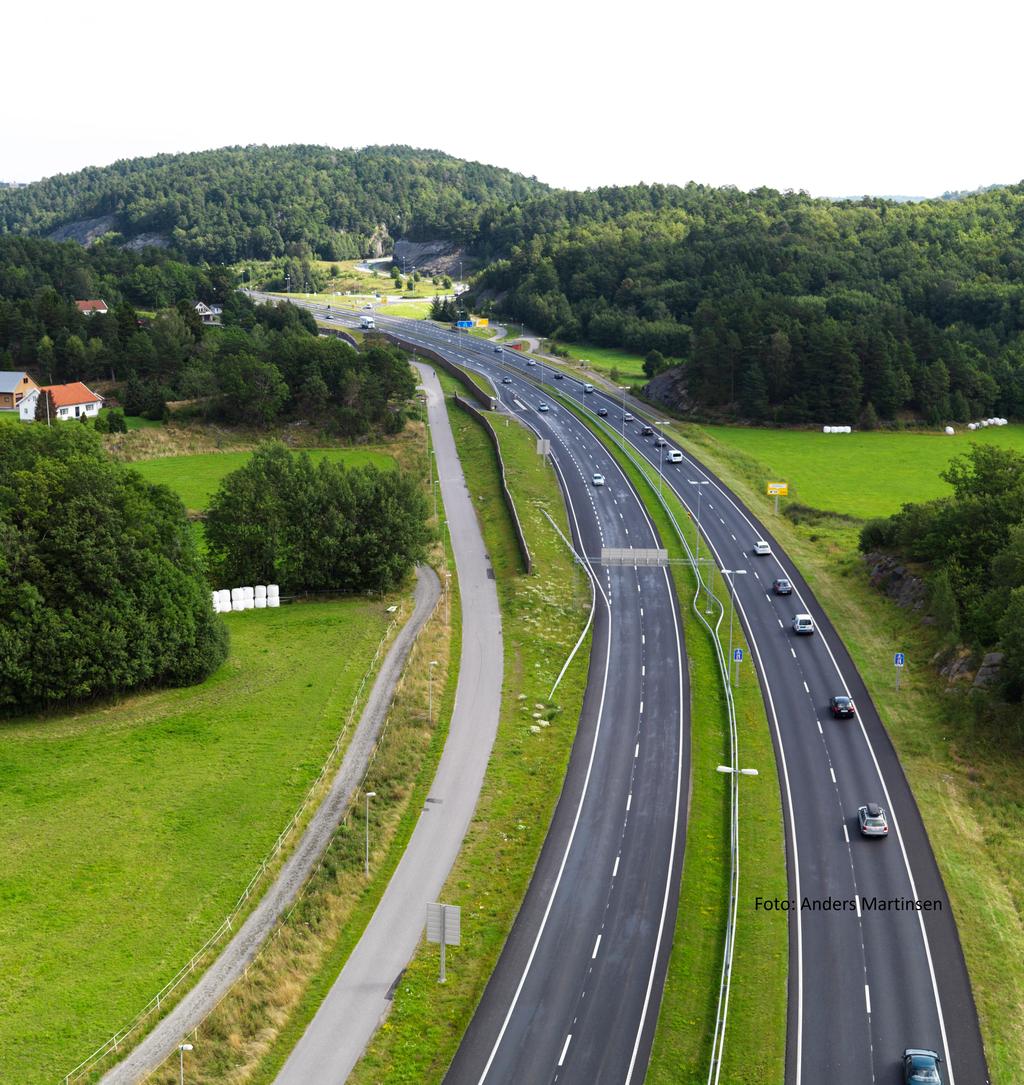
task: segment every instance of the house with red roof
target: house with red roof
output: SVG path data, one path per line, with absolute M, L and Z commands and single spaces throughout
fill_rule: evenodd
M 103 404 L 103 398 L 92 391 L 81 381 L 68 384 L 44 386 L 40 389 L 40 394 L 49 393 L 56 421 L 77 419 L 83 417 L 95 418 Z
M 79 312 L 85 315 L 104 314 L 108 313 L 108 307 L 104 300 L 98 299 L 96 300 L 76 300 L 75 304 Z

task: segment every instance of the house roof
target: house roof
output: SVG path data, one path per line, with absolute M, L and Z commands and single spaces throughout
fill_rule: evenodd
M 75 304 L 79 311 L 83 313 L 95 311 L 107 311 L 109 307 L 103 300 L 76 300 Z
M 10 371 L 0 371 L 0 393 L 11 393 L 15 392 L 22 381 L 28 375 L 24 372 Z
M 44 386 L 42 390 L 50 392 L 56 408 L 67 407 L 96 402 L 102 402 L 102 398 L 90 390 L 81 381 L 60 385 Z

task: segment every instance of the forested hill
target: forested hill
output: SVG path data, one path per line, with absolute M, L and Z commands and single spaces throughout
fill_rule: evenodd
M 746 193 L 691 185 L 677 189 L 647 188 L 578 194 L 552 193 L 483 221 L 490 235 L 509 243 L 511 257 L 498 261 L 474 284 L 477 300 L 494 299 L 501 310 L 547 334 L 650 354 L 649 370 L 679 365 L 680 407 L 765 421 L 869 424 L 907 414 L 932 421 L 965 421 L 994 414 L 1024 416 L 1024 185 L 1008 186 L 962 198 L 899 205 L 875 199 L 839 203 L 765 189 Z
M 382 224 L 390 236 L 417 239 L 439 237 L 465 241 L 476 238 L 481 217 L 493 208 L 517 204 L 547 190 L 540 182 L 499 168 L 463 161 L 438 152 L 395 146 L 345 150 L 314 146 L 253 146 L 119 161 L 112 165 L 54 177 L 16 189 L 0 189 L 0 232 L 45 235 L 70 222 L 111 217 L 110 226 L 126 239 L 158 237 L 190 260 L 230 263 L 246 257 L 267 258 L 285 254 L 289 245 L 304 245 L 325 260 L 364 256 L 375 233 Z

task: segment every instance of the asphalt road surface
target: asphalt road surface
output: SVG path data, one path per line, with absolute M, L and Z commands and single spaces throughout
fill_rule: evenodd
M 775 743 L 785 819 L 791 908 L 777 913 L 790 927 L 790 966 L 786 1080 L 794 1085 L 859 1085 L 900 1082 L 899 1057 L 906 1046 L 934 1048 L 943 1055 L 946 1085 L 984 1085 L 988 1078 L 975 1006 L 952 912 L 911 788 L 869 695 L 839 637 L 799 573 L 763 525 L 684 449 L 682 463 L 666 463 L 653 438 L 641 435 L 641 422 L 625 422 L 621 400 L 598 390 L 588 396 L 574 376 L 553 380 L 555 371 L 542 364 L 531 366 L 509 349 L 499 355 L 493 345 L 419 322 L 377 318 L 378 325 L 412 342 L 439 349 L 500 381 L 503 373 L 513 374 L 513 389 L 540 382 L 575 398 L 584 409 L 606 408 L 608 425 L 661 470 L 665 481 L 697 519 L 700 492 L 700 527 L 720 566 L 748 571 L 735 577 L 737 611 L 750 644 Z M 891 832 L 885 840 L 862 839 L 857 826 L 857 808 L 876 801 L 887 810 Z M 854 720 L 832 720 L 827 701 L 838 693 L 852 694 L 858 709 Z M 748 863 L 742 884 L 739 921 L 757 906 L 757 886 Z M 790 625 L 796 612 L 811 613 L 817 630 L 810 636 L 795 636 Z M 794 595 L 775 596 L 772 581 L 785 575 L 794 583 Z M 551 1014 L 550 1000 L 538 991 L 531 1008 L 538 1018 Z M 771 542 L 773 554 L 754 557 L 751 546 L 758 537 Z M 616 658 L 613 685 L 625 680 L 627 668 Z M 651 409 L 626 401 L 625 410 L 641 417 Z M 464 1065 L 461 1051 L 451 1073 Z M 474 1043 L 475 1021 L 465 1043 Z M 626 1080 L 596 1075 L 589 1080 Z M 543 386 L 538 394 L 555 403 Z M 500 968 L 490 986 L 500 983 Z

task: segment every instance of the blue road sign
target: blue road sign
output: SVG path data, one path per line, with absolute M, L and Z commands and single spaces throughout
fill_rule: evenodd
M 905 664 L 905 654 L 901 652 L 894 653 L 894 666 L 902 668 Z
M 743 648 L 735 648 L 733 654 L 733 658 L 734 662 L 741 662 L 743 659 Z

